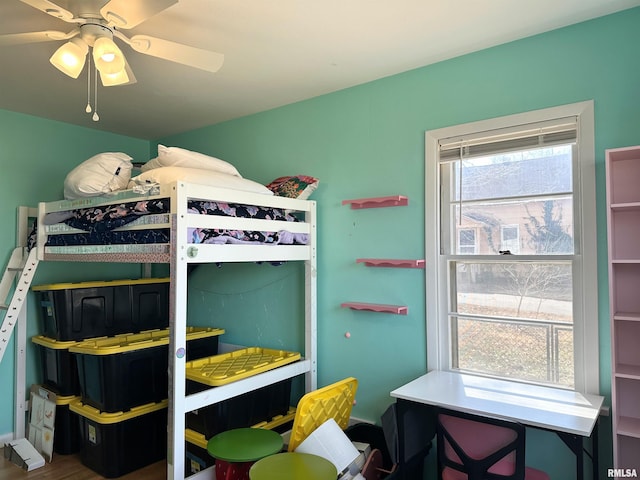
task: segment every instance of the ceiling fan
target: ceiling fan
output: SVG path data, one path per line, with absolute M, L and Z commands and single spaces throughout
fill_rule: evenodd
M 90 49 L 97 70 L 104 86 L 127 85 L 136 81 L 123 53 L 115 42 L 114 38 L 124 42 L 137 52 L 211 72 L 216 72 L 222 65 L 224 58 L 222 54 L 146 35 L 135 35 L 129 38 L 120 31 L 136 27 L 151 17 L 177 3 L 177 0 L 58 0 L 58 4 L 48 0 L 19 0 L 47 14 L 69 23 L 76 24 L 75 28 L 68 32 L 50 30 L 34 32 L 0 35 L 0 46 L 51 41 L 67 41 L 50 57 L 50 62 L 61 71 L 72 78 L 77 78 L 83 69 Z

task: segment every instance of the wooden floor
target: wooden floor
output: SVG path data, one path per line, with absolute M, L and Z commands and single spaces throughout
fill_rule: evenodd
M 105 478 L 87 467 L 83 466 L 78 455 L 62 455 L 54 454 L 52 462 L 45 465 L 45 466 L 29 472 L 24 471 L 10 461 L 5 459 L 3 454 L 0 455 L 0 480 L 102 480 Z M 119 480 L 159 480 L 166 479 L 166 462 L 162 461 L 123 476 L 119 477 Z

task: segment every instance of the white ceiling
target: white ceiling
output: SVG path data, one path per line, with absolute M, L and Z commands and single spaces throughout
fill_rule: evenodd
M 120 44 L 137 79 L 136 85 L 98 88 L 99 122 L 94 122 L 84 110 L 87 102 L 86 70 L 75 81 L 56 70 L 47 60 L 62 42 L 52 42 L 0 47 L 0 108 L 145 139 L 154 139 L 262 111 L 384 77 L 464 54 L 640 5 L 640 0 L 238 0 L 183 0 L 125 33 L 129 36 L 141 33 L 224 53 L 224 66 L 214 74 L 136 53 L 126 45 Z M 0 34 L 47 30 L 69 31 L 73 27 L 17 0 L 0 0 Z

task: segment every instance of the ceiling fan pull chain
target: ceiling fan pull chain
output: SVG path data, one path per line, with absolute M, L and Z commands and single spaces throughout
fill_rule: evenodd
M 87 90 L 87 104 L 85 110 L 86 113 L 91 113 L 92 109 L 90 103 L 90 96 L 91 74 L 91 60 L 90 56 L 88 56 L 88 60 L 87 69 L 88 73 Z
M 94 112 L 92 118 L 93 121 L 95 122 L 99 121 L 99 117 L 97 112 L 98 108 L 97 96 L 98 82 L 98 74 L 97 67 L 94 73 Z M 95 61 L 94 64 L 95 66 Z

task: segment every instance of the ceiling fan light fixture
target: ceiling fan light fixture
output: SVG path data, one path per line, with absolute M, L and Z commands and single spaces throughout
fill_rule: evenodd
M 123 85 L 131 82 L 125 68 L 123 70 L 117 73 L 111 74 L 100 72 L 100 78 L 102 83 L 104 87 Z
M 56 50 L 49 60 L 54 66 L 67 75 L 77 79 L 84 66 L 86 56 L 88 52 L 88 46 L 84 41 L 78 38 L 73 38 Z
M 125 62 L 124 55 L 110 37 L 100 37 L 95 40 L 93 47 L 93 56 L 95 64 L 101 74 L 116 74 L 124 70 Z

